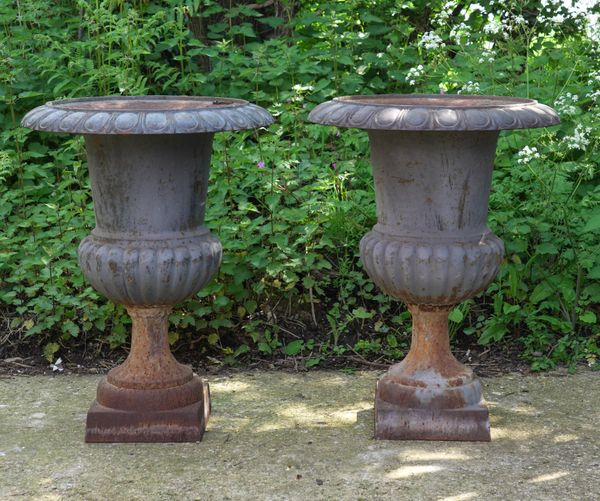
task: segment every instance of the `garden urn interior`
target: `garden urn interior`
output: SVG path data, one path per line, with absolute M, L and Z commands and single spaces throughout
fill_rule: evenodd
M 392 366 L 377 382 L 375 401 L 375 437 L 379 439 L 490 441 L 489 413 L 483 399 L 481 382 L 451 354 L 448 332 L 448 314 L 456 304 L 483 291 L 494 278 L 503 258 L 503 243 L 487 226 L 488 204 L 496 146 L 500 130 L 544 127 L 559 123 L 558 115 L 552 109 L 533 100 L 508 97 L 451 95 L 381 95 L 341 97 L 319 105 L 308 115 L 311 122 L 368 130 L 377 209 L 377 224 L 360 241 L 360 256 L 368 275 L 386 293 L 405 302 L 413 317 L 411 349 L 404 360 Z
M 210 410 L 209 385 L 193 374 L 191 367 L 178 363 L 171 353 L 168 341 L 168 318 L 173 306 L 199 291 L 217 271 L 221 258 L 221 245 L 204 224 L 205 209 L 213 136 L 215 132 L 263 127 L 273 122 L 272 118 L 264 109 L 242 100 L 206 97 L 144 96 L 72 99 L 50 102 L 31 111 L 22 119 L 22 126 L 38 130 L 84 135 L 96 221 L 95 229 L 81 243 L 78 251 L 80 268 L 94 288 L 114 302 L 124 304 L 132 320 L 131 351 L 123 364 L 111 370 L 98 386 L 96 399 L 87 413 L 86 442 L 180 442 L 201 440 Z

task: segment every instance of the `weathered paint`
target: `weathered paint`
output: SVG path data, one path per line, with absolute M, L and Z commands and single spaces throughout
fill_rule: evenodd
M 308 117 L 316 123 L 368 129 L 377 205 L 377 224 L 360 241 L 360 254 L 367 273 L 384 292 L 407 303 L 413 318 L 412 344 L 406 359 L 392 367 L 377 383 L 375 405 L 375 438 L 387 439 L 426 440 L 467 440 L 486 441 L 490 439 L 489 418 L 478 379 L 451 354 L 448 333 L 448 314 L 454 305 L 484 290 L 496 275 L 503 257 L 503 243 L 487 226 L 488 203 L 497 138 L 501 129 L 540 127 L 559 123 L 558 115 L 551 108 L 528 99 L 487 96 L 417 95 L 389 95 L 385 96 L 345 96 L 319 105 Z
M 171 354 L 168 341 L 168 317 L 173 305 L 189 297 L 205 286 L 217 270 L 221 259 L 221 244 L 204 226 L 204 219 L 213 136 L 215 132 L 269 125 L 273 119 L 265 110 L 242 100 L 199 97 L 142 96 L 68 100 L 49 103 L 28 113 L 22 124 L 35 129 L 85 134 L 86 147 L 97 227 L 79 246 L 79 262 L 85 276 L 94 288 L 115 302 L 125 305 L 132 319 L 132 348 L 125 362 L 112 370 L 98 386 L 97 397 L 87 415 L 86 442 L 176 442 L 201 440 L 210 412 L 209 386 L 193 374 L 191 367 L 179 364 Z

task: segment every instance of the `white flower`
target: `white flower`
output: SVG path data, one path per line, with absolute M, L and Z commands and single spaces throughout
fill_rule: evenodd
M 593 71 L 589 74 L 589 78 L 587 82 L 588 85 L 593 85 L 597 83 L 600 83 L 600 71 Z
M 484 15 L 488 12 L 486 10 L 481 4 L 477 3 L 473 3 L 475 4 L 471 4 L 467 11 L 467 14 L 465 15 L 465 19 L 468 19 L 470 15 L 476 12 L 480 12 L 483 16 Z
M 503 24 L 499 21 L 494 18 L 493 14 L 490 13 L 488 16 L 488 22 L 483 26 L 483 31 L 488 34 L 497 34 L 501 32 L 503 28 Z
M 578 108 L 576 105 L 579 99 L 578 95 L 567 93 L 562 95 L 561 95 L 555 100 L 554 105 L 560 115 L 574 115 L 578 113 Z
M 471 94 L 480 92 L 480 87 L 479 83 L 471 81 L 468 81 L 465 85 L 464 84 L 458 92 L 458 94 L 465 93 Z
M 407 73 L 405 79 L 409 84 L 409 85 L 413 86 L 415 85 L 417 80 L 422 76 L 424 72 L 424 68 L 423 65 L 419 65 L 416 67 L 410 68 Z
M 485 45 L 486 47 L 482 52 L 480 57 L 478 61 L 479 64 L 488 63 L 492 63 L 495 61 L 496 53 L 492 48 L 493 44 L 492 45 L 491 43 L 489 48 L 487 48 L 488 43 L 487 41 Z
M 600 101 L 600 90 L 597 90 L 586 94 L 586 97 L 594 101 Z
M 526 146 L 518 152 L 517 157 L 518 155 L 517 163 L 523 165 L 530 163 L 534 159 L 539 159 L 541 156 L 536 147 Z
M 589 145 L 591 140 L 589 136 L 592 132 L 592 128 L 578 124 L 575 129 L 572 136 L 568 136 L 564 137 L 562 141 L 567 148 L 571 150 L 583 150 Z
M 445 46 L 445 45 L 441 37 L 434 32 L 430 31 L 432 32 L 427 32 L 423 34 L 419 42 L 419 46 L 420 46 L 428 50 L 434 50 Z
M 462 37 L 466 38 L 466 45 L 470 45 L 470 41 L 471 31 L 470 27 L 463 22 L 460 23 L 460 24 L 452 28 L 449 34 L 450 39 L 454 40 L 457 45 L 461 45 Z

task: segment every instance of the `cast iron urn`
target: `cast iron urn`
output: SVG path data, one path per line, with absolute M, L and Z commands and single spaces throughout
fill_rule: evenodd
M 193 374 L 191 367 L 178 363 L 170 352 L 168 340 L 168 318 L 173 306 L 199 291 L 217 271 L 221 258 L 221 245 L 204 224 L 205 206 L 213 137 L 215 132 L 263 127 L 272 123 L 272 118 L 264 109 L 242 100 L 205 97 L 146 96 L 72 99 L 52 102 L 31 111 L 22 120 L 22 126 L 44 131 L 84 134 L 97 227 L 82 241 L 78 252 L 81 269 L 93 287 L 113 301 L 125 305 L 132 320 L 131 351 L 123 364 L 111 370 L 98 386 L 96 400 L 87 413 L 86 442 L 177 442 L 201 440 L 210 410 L 209 385 Z
M 360 254 L 367 273 L 384 292 L 407 303 L 413 319 L 411 348 L 404 360 L 392 366 L 377 382 L 375 402 L 375 437 L 381 439 L 465 440 L 490 441 L 489 414 L 483 399 L 480 380 L 451 354 L 447 325 L 448 315 L 454 305 L 483 291 L 496 275 L 503 257 L 503 243 L 487 226 L 488 203 L 496 145 L 500 130 L 544 127 L 560 123 L 554 110 L 533 100 L 507 97 L 450 95 L 380 95 L 341 97 L 317 106 L 308 119 L 320 124 L 366 129 L 369 135 L 377 209 L 377 225 L 360 242 Z

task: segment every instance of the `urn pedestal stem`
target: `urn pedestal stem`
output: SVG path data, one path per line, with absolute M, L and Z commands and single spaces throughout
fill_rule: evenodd
M 497 273 L 503 256 L 503 244 L 487 227 L 488 202 L 496 144 L 500 130 L 548 126 L 560 122 L 554 110 L 532 100 L 490 96 L 412 95 L 344 96 L 317 106 L 308 117 L 316 123 L 366 129 L 369 133 L 377 209 L 377 224 L 360 241 L 360 255 L 368 275 L 386 293 L 405 302 L 411 311 L 413 321 L 412 344 L 405 360 L 392 366 L 378 381 L 375 398 L 375 437 L 380 439 L 435 440 L 490 440 L 489 417 L 478 378 L 451 354 L 448 333 L 448 314 L 453 306 L 485 289 Z
M 96 399 L 87 414 L 86 442 L 176 442 L 201 440 L 210 412 L 209 385 L 193 374 L 191 367 L 178 363 L 170 351 L 168 339 L 168 318 L 173 306 L 191 296 L 205 286 L 217 270 L 221 259 L 221 245 L 204 224 L 213 134 L 220 131 L 246 129 L 269 125 L 273 119 L 265 110 L 242 100 L 221 98 L 161 96 L 86 98 L 52 102 L 31 111 L 23 119 L 23 126 L 40 130 L 84 134 L 97 227 L 81 243 L 78 253 L 81 270 L 94 288 L 114 302 L 125 305 L 132 320 L 131 351 L 123 364 L 111 370 L 98 386 Z

